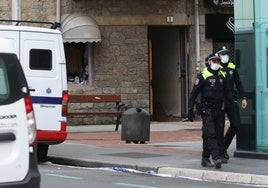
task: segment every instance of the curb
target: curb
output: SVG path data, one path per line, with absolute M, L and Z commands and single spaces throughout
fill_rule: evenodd
M 157 172 L 158 168 L 148 167 L 135 165 L 131 165 L 123 164 L 113 163 L 94 161 L 87 161 L 80 159 L 61 158 L 59 157 L 47 157 L 47 161 L 49 161 L 55 164 L 67 165 L 72 166 L 76 166 L 94 168 L 112 167 L 125 168 L 132 169 L 144 172 L 151 171 Z
M 206 181 L 213 181 L 227 183 L 233 183 L 247 185 L 263 186 L 268 187 L 268 180 L 267 176 L 261 175 L 250 174 L 240 173 L 226 172 L 207 170 L 202 170 L 182 168 L 166 167 L 160 167 L 156 168 L 140 166 L 136 165 L 131 165 L 111 163 L 107 163 L 96 161 L 87 161 L 80 159 L 63 158 L 57 157 L 47 157 L 48 161 L 52 162 L 52 163 L 65 165 L 76 166 L 86 167 L 93 168 L 114 167 L 131 169 L 136 170 L 143 172 L 155 172 L 159 175 L 166 175 L 166 177 L 182 177 L 201 180 Z
M 215 181 L 229 183 L 245 184 L 254 185 L 268 186 L 268 181 L 267 176 L 262 175 L 248 174 L 243 173 L 223 172 L 216 171 L 202 170 L 191 169 L 181 168 L 166 167 L 162 167 L 158 169 L 158 173 L 161 174 L 168 174 L 176 177 L 177 176 L 189 177 L 202 180 L 209 181 Z

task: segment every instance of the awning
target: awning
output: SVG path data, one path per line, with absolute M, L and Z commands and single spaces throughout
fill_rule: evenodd
M 72 14 L 65 19 L 62 24 L 61 29 L 63 37 L 63 41 L 66 42 L 77 42 L 75 43 L 81 42 L 85 43 L 86 42 L 92 43 L 93 42 L 99 42 L 101 41 L 101 37 L 99 28 L 95 20 L 85 15 L 83 15 L 75 13 L 76 14 Z

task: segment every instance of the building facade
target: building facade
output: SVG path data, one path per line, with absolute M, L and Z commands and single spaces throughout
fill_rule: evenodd
M 250 157 L 263 159 L 267 159 L 268 145 L 268 120 L 267 116 L 268 110 L 267 102 L 268 96 L 268 62 L 268 34 L 268 13 L 265 7 L 268 7 L 268 1 L 264 0 L 236 0 L 234 9 L 235 17 L 235 47 L 236 61 L 239 66 L 239 71 L 243 82 L 244 82 L 245 89 L 248 99 L 248 106 L 246 110 L 241 111 L 241 124 L 238 130 L 237 139 L 237 150 L 235 154 L 240 157 Z
M 53 0 L 46 1 L 33 0 L 1 0 L 0 5 L 0 19 L 11 19 L 15 17 L 24 20 L 47 21 L 53 22 L 57 21 L 61 23 L 64 41 L 67 67 L 68 85 L 69 94 L 88 94 L 92 93 L 99 94 L 117 93 L 121 95 L 122 102 L 131 107 L 138 107 L 143 108 L 149 112 L 153 119 L 158 121 L 175 120 L 186 117 L 188 96 L 196 75 L 204 65 L 206 56 L 221 45 L 225 45 L 233 51 L 233 0 L 152 0 L 147 1 L 141 0 Z M 70 124 L 110 123 L 114 118 L 85 117 L 68 120 Z M 80 105 L 73 108 L 82 109 L 93 107 Z

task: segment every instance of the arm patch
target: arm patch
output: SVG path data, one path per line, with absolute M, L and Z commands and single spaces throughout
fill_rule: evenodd
M 199 78 L 196 78 L 195 83 L 195 85 L 198 85 L 199 83 Z

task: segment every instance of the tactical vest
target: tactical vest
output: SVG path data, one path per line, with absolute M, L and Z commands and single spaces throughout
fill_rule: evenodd
M 234 74 L 236 70 L 234 69 L 236 69 L 236 65 L 232 62 L 229 62 L 227 66 L 228 67 L 223 67 L 221 68 L 222 70 L 226 75 L 227 81 L 230 88 L 233 94 L 235 99 L 237 99 L 238 93 L 234 86 L 235 86 L 234 83 L 235 81 Z
M 225 73 L 220 70 L 219 70 L 217 75 L 215 75 L 207 70 L 208 69 L 204 69 L 202 72 L 202 77 L 204 78 L 205 82 L 205 84 L 201 92 L 202 103 L 204 103 L 214 105 L 219 105 L 223 102 L 224 94 L 224 85 Z

